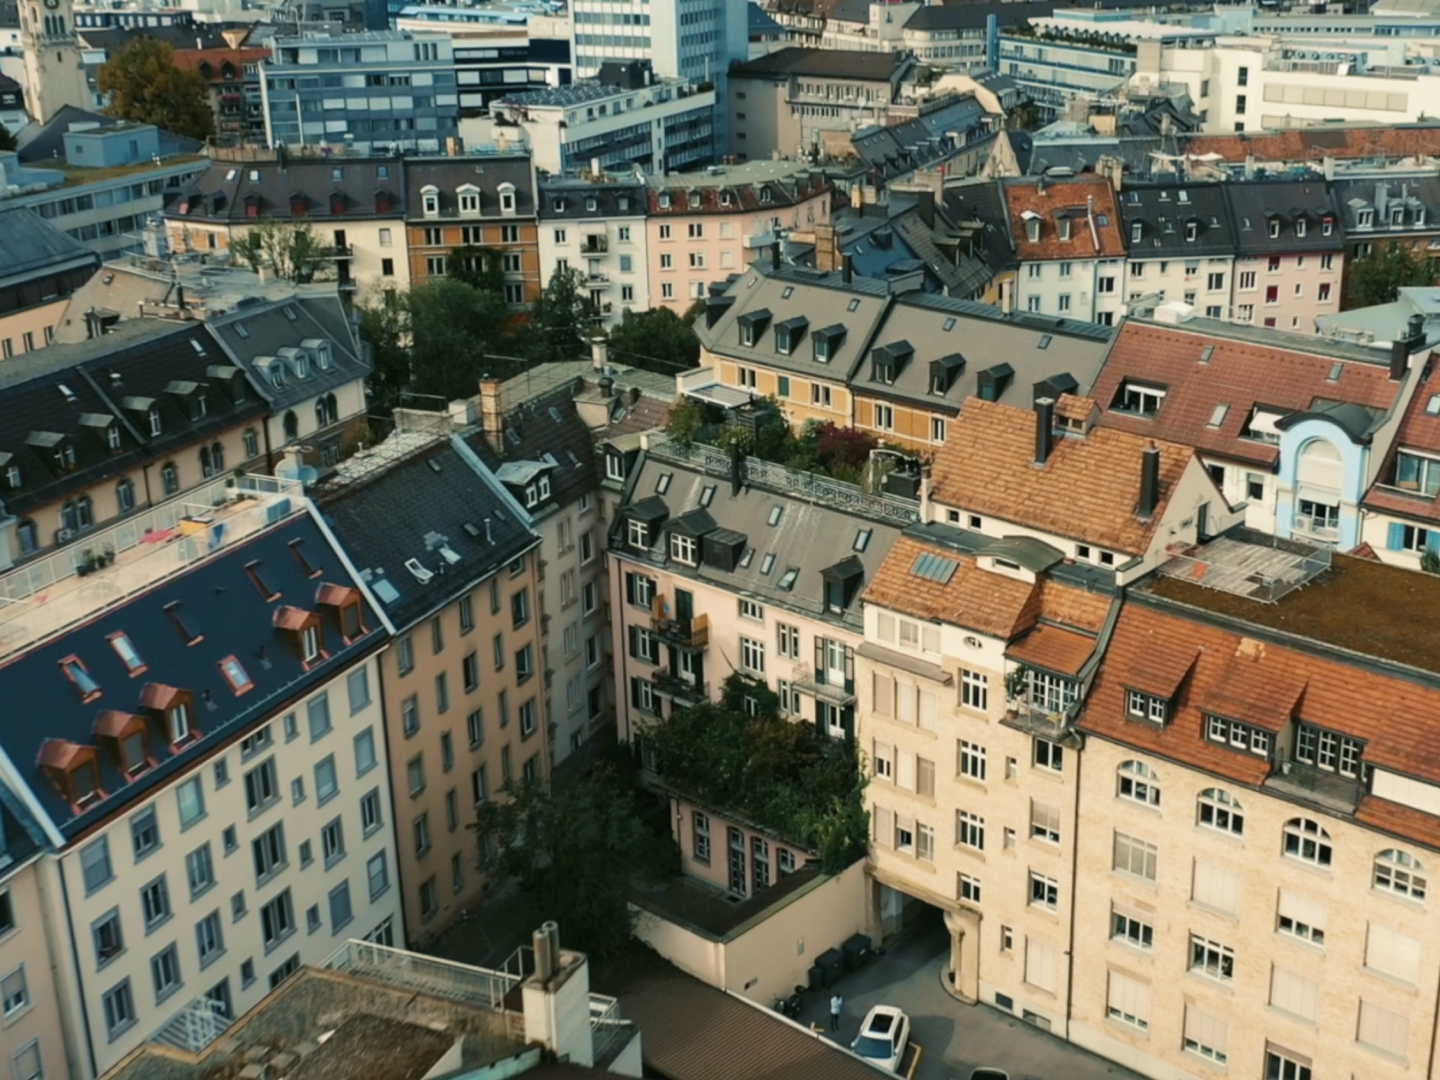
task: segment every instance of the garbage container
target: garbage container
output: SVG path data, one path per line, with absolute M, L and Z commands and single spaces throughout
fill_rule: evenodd
M 825 978 L 825 971 L 818 962 L 809 967 L 808 974 L 807 985 L 809 990 L 815 990 L 820 989 L 826 985 Z
M 822 985 L 827 988 L 837 981 L 844 973 L 845 969 L 845 956 L 840 950 L 832 948 L 821 954 L 816 961 L 816 966 L 820 968 L 822 973 Z
M 841 947 L 845 958 L 845 963 L 847 971 L 855 971 L 869 961 L 873 955 L 871 941 L 867 935 L 857 933 L 847 940 Z

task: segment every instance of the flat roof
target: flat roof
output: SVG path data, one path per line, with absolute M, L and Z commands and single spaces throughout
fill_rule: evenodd
M 1440 675 L 1440 622 L 1434 614 L 1440 607 L 1440 578 L 1407 569 L 1347 555 L 1334 554 L 1331 568 L 1273 603 L 1265 603 L 1230 592 L 1206 587 L 1172 576 L 1154 575 L 1132 587 L 1132 591 L 1217 615 L 1371 657 Z

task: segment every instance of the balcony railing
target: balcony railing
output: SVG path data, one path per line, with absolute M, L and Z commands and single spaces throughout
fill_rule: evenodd
M 671 698 L 678 703 L 692 703 L 708 700 L 708 687 L 705 682 L 688 680 L 681 676 L 675 674 L 666 668 L 660 667 L 652 672 L 651 681 L 656 693 Z
M 602 270 L 589 271 L 586 275 L 586 283 L 591 286 L 601 286 L 609 284 L 610 280 L 608 273 Z
M 841 707 L 854 703 L 857 698 L 852 685 L 847 687 L 843 680 L 838 683 L 827 681 L 824 676 L 817 678 L 809 664 L 800 664 L 793 670 L 792 683 L 795 689 Z
M 593 235 L 584 237 L 581 249 L 583 253 L 592 254 L 602 254 L 608 252 L 608 237 L 601 235 Z
M 708 645 L 708 615 L 700 614 L 688 621 L 652 616 L 652 630 L 663 643 L 691 650 L 705 649 Z
M 1074 721 L 1078 707 L 1075 703 L 1059 710 L 1051 708 L 1049 704 L 1033 702 L 1027 697 L 1010 702 L 1002 723 L 1031 735 L 1052 739 L 1057 739 L 1069 731 Z

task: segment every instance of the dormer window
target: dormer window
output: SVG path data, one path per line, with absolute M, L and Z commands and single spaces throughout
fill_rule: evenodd
M 157 683 L 150 683 L 145 686 L 141 695 L 141 706 L 160 724 L 166 740 L 173 749 L 178 749 L 194 740 L 199 734 L 192 721 L 193 697 L 189 691 Z
M 331 193 L 329 198 L 330 212 L 331 216 L 338 216 L 343 215 L 345 208 L 345 195 L 341 192 L 337 190 Z
M 49 738 L 41 747 L 39 761 L 42 771 L 75 811 L 79 813 L 105 797 L 100 785 L 98 757 L 93 747 L 81 746 L 68 740 Z
M 387 191 L 382 190 L 375 193 L 374 200 L 376 213 L 381 214 L 388 214 L 391 209 L 391 194 Z
M 507 182 L 499 185 L 497 189 L 501 214 L 514 214 L 516 210 L 516 189 L 514 185 Z
M 80 693 L 82 703 L 88 704 L 101 697 L 101 689 L 98 683 L 88 672 L 83 662 L 76 656 L 72 655 L 61 660 L 60 667 L 65 676 Z
M 587 197 L 585 203 L 586 211 L 592 213 L 596 212 L 598 208 L 597 200 L 593 197 Z
M 739 341 L 742 346 L 751 348 L 755 347 L 760 337 L 771 318 L 771 313 L 766 309 L 745 313 L 738 317 L 737 322 L 739 330 Z
M 189 703 L 184 701 L 179 701 L 165 712 L 167 738 L 173 747 L 182 745 L 192 738 Z
M 649 528 L 646 522 L 634 519 L 628 521 L 627 541 L 630 546 L 638 550 L 649 550 Z
M 965 360 L 958 352 L 930 362 L 930 394 L 937 396 L 945 396 L 952 388 L 965 367 Z
M 1126 412 L 1153 419 L 1167 394 L 1165 388 L 1134 382 L 1124 382 L 1121 387 L 1117 400 L 1111 406 L 1113 410 Z
M 824 586 L 825 608 L 829 614 L 843 614 L 857 594 L 864 577 L 864 567 L 857 556 L 850 555 L 833 565 L 820 570 Z
M 58 469 L 63 472 L 74 469 L 76 465 L 76 456 L 74 446 L 67 441 L 57 445 L 55 451 L 55 458 Z
M 1169 703 L 1164 698 L 1128 688 L 1126 696 L 1126 713 L 1130 718 L 1150 722 L 1162 726 L 1167 722 Z
M 457 197 L 459 209 L 462 214 L 478 215 L 480 211 L 480 193 L 478 188 L 473 185 L 464 185 L 457 189 Z
M 157 406 L 152 406 L 148 412 L 148 417 L 150 436 L 155 437 L 161 435 L 163 430 L 161 416 L 160 412 Z
M 18 464 L 11 463 L 6 466 L 5 475 L 7 488 L 11 490 L 16 490 L 20 488 L 22 484 L 22 470 Z
M 1315 725 L 1301 722 L 1296 724 L 1294 758 L 1318 769 L 1356 780 L 1360 774 L 1363 745 L 1361 741 Z
M 1279 217 L 1271 217 L 1268 222 L 1268 236 L 1273 239 L 1280 237 L 1281 223 Z
M 701 196 L 699 192 L 693 191 L 689 193 L 688 200 L 689 207 L 693 209 L 698 209 L 701 205 Z
M 107 446 L 111 450 L 120 450 L 122 447 L 122 438 L 119 426 L 113 424 L 106 429 Z
M 719 204 L 723 207 L 731 207 L 733 199 L 732 194 L 729 190 L 722 190 L 719 194 Z
M 1143 223 L 1139 221 L 1133 221 L 1131 228 L 1131 240 L 1132 244 L 1137 244 L 1141 242 L 1143 233 Z
M 1059 239 L 1064 242 L 1069 242 L 1071 239 L 1071 219 L 1067 216 L 1063 216 L 1058 219 L 1057 226 Z
M 550 497 L 551 489 L 550 481 L 548 476 L 542 475 L 533 483 L 527 486 L 525 491 L 527 509 L 534 508 L 542 501 Z
M 1294 230 L 1297 238 L 1302 238 L 1306 236 L 1308 226 L 1304 217 L 1298 217 L 1295 222 Z
M 1332 235 L 1334 223 L 1333 218 L 1329 216 L 1322 217 L 1322 236 L 1328 236 Z
M 1195 242 L 1198 237 L 1199 223 L 1193 220 L 1185 222 L 1185 240 L 1188 242 Z
M 286 381 L 286 372 L 283 362 L 276 360 L 270 363 L 269 368 L 269 376 L 272 387 L 276 389 L 283 389 Z
M 566 205 L 565 199 L 561 197 L 557 197 L 552 200 L 552 210 L 556 213 L 560 213 L 564 212 Z
M 775 329 L 775 343 L 777 352 L 782 355 L 791 355 L 800 343 L 808 325 L 808 320 L 802 317 L 790 319 L 778 324 Z
M 434 217 L 439 215 L 439 188 L 433 185 L 427 185 L 421 190 L 422 200 L 422 211 L 425 217 Z
M 668 192 L 663 192 L 658 195 L 657 202 L 660 209 L 669 209 L 671 205 L 671 200 Z
M 759 200 L 761 204 L 770 204 L 772 201 L 772 189 L 768 186 L 761 186 L 759 193 Z
M 690 566 L 696 565 L 698 548 L 697 541 L 693 537 L 673 531 L 670 535 L 670 555 L 672 559 Z
M 1404 209 L 1403 205 L 1395 205 L 1390 208 L 1390 224 L 1393 226 L 1399 226 L 1403 224 L 1404 214 Z
M 287 633 L 303 664 L 307 669 L 327 656 L 324 646 L 321 618 L 318 613 L 283 604 L 276 609 L 272 618 L 273 625 Z
M 1041 217 L 1033 211 L 1023 211 L 1021 217 L 1024 222 L 1028 241 L 1032 243 L 1038 242 L 1040 238 Z
M 297 354 L 293 360 L 296 372 L 298 378 L 303 379 L 308 378 L 310 373 L 308 357 L 303 354 Z
M 1374 210 L 1369 207 L 1363 207 L 1357 211 L 1356 218 L 1356 223 L 1358 228 L 1369 228 L 1373 227 L 1374 221 Z
M 154 764 L 150 749 L 149 733 L 143 718 L 129 713 L 113 710 L 106 710 L 100 714 L 93 729 L 98 745 L 109 753 L 118 770 L 130 781 L 147 770 Z
M 306 198 L 304 194 L 299 192 L 294 192 L 290 198 L 290 211 L 292 217 L 299 217 L 304 216 L 306 205 Z
M 1426 209 L 1422 206 L 1416 206 L 1413 211 L 1413 223 L 1417 226 L 1424 226 L 1426 221 Z

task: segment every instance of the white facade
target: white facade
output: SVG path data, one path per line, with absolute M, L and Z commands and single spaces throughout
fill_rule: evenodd
M 542 280 L 548 281 L 560 263 L 585 273 L 587 285 L 607 327 L 618 325 L 627 310 L 644 311 L 651 307 L 647 270 L 649 262 L 644 210 L 644 188 L 633 202 L 634 214 L 619 213 L 599 220 L 547 217 L 543 209 L 538 231 Z M 583 203 L 586 197 L 580 190 L 569 197 Z M 552 198 L 555 190 L 546 187 L 544 198 Z
M 905 24 L 911 15 L 923 5 L 917 2 L 871 3 L 868 10 L 868 21 L 864 23 L 846 21 L 832 17 L 826 21 L 820 44 L 825 49 L 872 52 L 893 52 L 901 50 Z
M 1082 258 L 1062 261 L 1030 261 L 1020 267 L 1015 277 L 1015 310 L 1113 325 L 1122 313 L 1126 295 L 1126 261 L 1121 258 L 1093 259 Z
M 1193 307 L 1196 314 L 1209 318 L 1229 320 L 1231 316 L 1230 298 L 1235 260 L 1233 256 L 1132 259 L 1127 264 L 1125 285 L 1127 302 L 1159 295 L 1166 301 L 1181 301 Z

